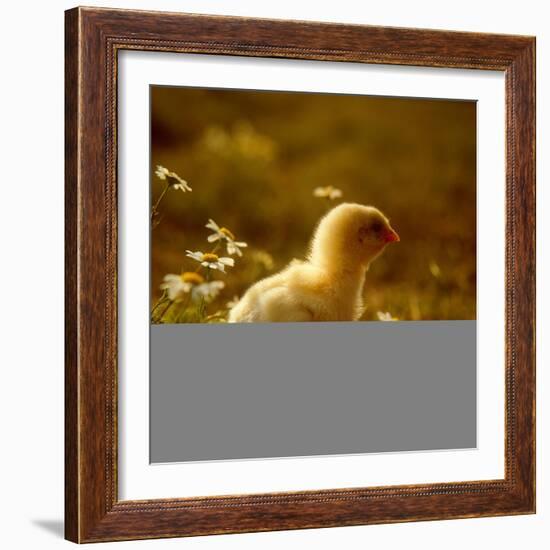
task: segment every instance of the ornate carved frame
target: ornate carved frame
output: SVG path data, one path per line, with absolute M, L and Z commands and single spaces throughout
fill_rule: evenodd
M 535 41 L 533 37 L 225 17 L 89 8 L 76 8 L 66 12 L 66 538 L 76 542 L 88 542 L 442 519 L 534 513 L 535 505 Z M 506 405 L 505 479 L 468 482 L 262 494 L 138 501 L 119 501 L 117 492 L 117 132 L 117 53 L 124 49 L 305 59 L 504 71 L 506 86 Z

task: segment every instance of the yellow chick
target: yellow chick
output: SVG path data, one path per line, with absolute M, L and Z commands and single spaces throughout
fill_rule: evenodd
M 243 322 L 351 321 L 358 320 L 363 311 L 362 297 L 365 275 L 371 262 L 382 253 L 387 244 L 401 240 L 387 219 L 377 208 L 359 204 L 345 203 L 334 208 L 323 217 L 314 234 L 306 261 L 294 260 L 283 270 L 254 284 L 230 311 L 228 321 L 232 323 Z

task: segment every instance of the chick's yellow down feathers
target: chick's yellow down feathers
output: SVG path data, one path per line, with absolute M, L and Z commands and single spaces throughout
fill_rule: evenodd
M 287 322 L 310 321 L 355 321 L 361 316 L 363 307 L 362 300 L 363 286 L 366 272 L 370 264 L 390 242 L 399 241 L 399 237 L 383 214 L 376 207 L 345 203 L 332 209 L 321 220 L 314 234 L 306 261 L 293 261 L 281 271 L 256 283 L 250 287 L 229 313 L 229 322 Z

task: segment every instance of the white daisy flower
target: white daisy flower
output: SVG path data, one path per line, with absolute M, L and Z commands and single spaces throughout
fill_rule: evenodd
M 230 301 L 229 300 L 226 304 L 227 309 L 231 309 L 235 307 L 238 303 L 240 301 L 239 296 L 235 295 L 234 296 Z
M 339 198 L 341 198 L 343 194 L 341 190 L 330 185 L 328 186 L 315 188 L 313 194 L 315 197 L 324 198 L 328 198 L 329 200 L 333 200 Z
M 233 241 L 229 239 L 227 239 L 226 247 L 228 255 L 237 255 L 241 258 L 243 254 L 240 249 L 248 246 L 246 242 L 242 242 Z
M 161 289 L 167 291 L 168 297 L 171 301 L 178 302 L 182 301 L 186 294 L 187 294 L 197 287 L 204 283 L 204 278 L 199 273 L 191 272 L 185 272 L 180 275 L 170 274 L 165 275 L 163 282 L 160 286 Z
M 234 234 L 226 227 L 220 227 L 214 220 L 210 219 L 209 220 L 205 227 L 212 230 L 212 234 L 208 236 L 207 240 L 211 243 L 222 240 L 226 242 L 227 253 L 230 255 L 237 255 L 242 257 L 242 252 L 239 248 L 244 248 L 248 246 L 246 242 L 237 242 Z
M 192 296 L 195 301 L 200 298 L 204 298 L 205 301 L 210 301 L 215 298 L 216 298 L 220 291 L 225 287 L 225 283 L 222 281 L 213 281 L 200 284 L 194 287 L 192 291 Z
M 212 253 L 204 253 L 200 251 L 194 251 L 186 250 L 186 256 L 191 258 L 199 262 L 203 266 L 211 269 L 218 270 L 225 273 L 225 266 L 234 266 L 234 259 L 226 257 L 220 257 L 216 254 Z
M 155 173 L 158 178 L 162 180 L 165 180 L 170 187 L 177 190 L 181 190 L 184 192 L 188 191 L 192 191 L 191 187 L 189 186 L 187 182 L 174 172 L 169 171 L 168 169 L 158 164 Z
M 384 312 L 378 311 L 377 314 L 378 319 L 381 321 L 387 322 L 398 321 L 398 319 L 393 317 L 389 312 Z

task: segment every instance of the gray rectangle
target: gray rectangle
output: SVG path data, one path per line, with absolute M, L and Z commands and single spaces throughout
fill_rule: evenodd
M 418 322 L 306 323 L 281 324 L 151 325 L 150 462 L 173 462 L 470 448 L 476 447 L 476 321 L 424 321 Z

